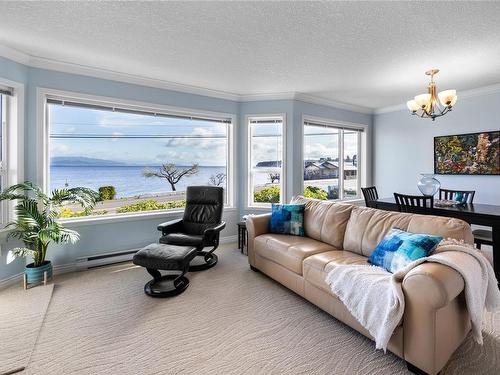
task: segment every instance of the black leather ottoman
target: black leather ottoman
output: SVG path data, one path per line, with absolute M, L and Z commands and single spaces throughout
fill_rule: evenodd
M 153 276 L 153 280 L 149 281 L 144 287 L 144 290 L 147 295 L 154 297 L 171 297 L 181 294 L 189 285 L 189 280 L 184 276 L 188 271 L 190 261 L 196 256 L 197 252 L 196 247 L 186 246 L 180 246 L 154 243 L 147 246 L 136 253 L 133 258 L 133 263 L 146 268 L 147 272 Z M 180 274 L 172 274 L 162 276 L 159 270 L 176 271 L 180 271 Z

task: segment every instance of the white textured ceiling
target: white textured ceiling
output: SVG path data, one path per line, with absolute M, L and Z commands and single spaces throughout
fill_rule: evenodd
M 462 90 L 500 83 L 500 3 L 495 2 L 206 2 L 0 2 L 0 44 L 34 56 L 242 95 L 293 92 L 305 93 L 332 100 L 374 108 L 399 104 L 418 93 L 425 91 L 427 79 L 422 73 L 432 66 L 442 69 L 437 79 L 438 89 L 455 88 Z

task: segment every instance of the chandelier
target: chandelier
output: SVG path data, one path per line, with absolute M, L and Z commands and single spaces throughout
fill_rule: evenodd
M 442 91 L 437 94 L 436 85 L 434 81 L 434 77 L 439 71 L 439 69 L 432 69 L 424 73 L 432 78 L 428 86 L 428 93 L 415 96 L 414 99 L 407 102 L 407 106 L 412 115 L 416 115 L 422 118 L 430 118 L 434 121 L 436 117 L 442 116 L 451 111 L 457 100 L 456 90 L 448 90 Z

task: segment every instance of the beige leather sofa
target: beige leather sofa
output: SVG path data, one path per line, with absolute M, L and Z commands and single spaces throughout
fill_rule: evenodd
M 341 203 L 337 203 L 307 199 L 299 196 L 293 199 L 293 203 L 305 203 L 305 237 L 271 234 L 268 230 L 270 214 L 259 215 L 247 218 L 248 240 L 248 259 L 252 269 L 264 273 L 364 335 L 371 338 L 370 334 L 359 324 L 342 303 L 330 290 L 324 279 L 333 264 L 366 264 L 368 256 L 389 230 L 394 227 L 416 233 L 428 233 L 463 240 L 468 243 L 474 243 L 470 226 L 461 220 L 443 217 L 391 212 Z M 448 267 L 440 264 L 425 263 L 413 269 L 403 280 L 406 307 L 403 319 L 391 338 L 388 349 L 406 361 L 409 369 L 417 373 L 437 374 L 445 365 L 452 354 L 462 342 L 470 329 L 470 322 L 463 295 L 464 281 L 460 274 Z

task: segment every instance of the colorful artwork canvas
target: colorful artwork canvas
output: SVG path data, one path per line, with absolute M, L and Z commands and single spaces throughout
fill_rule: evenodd
M 435 174 L 451 174 L 474 175 L 500 175 L 500 131 L 486 132 L 434 137 L 434 170 Z

